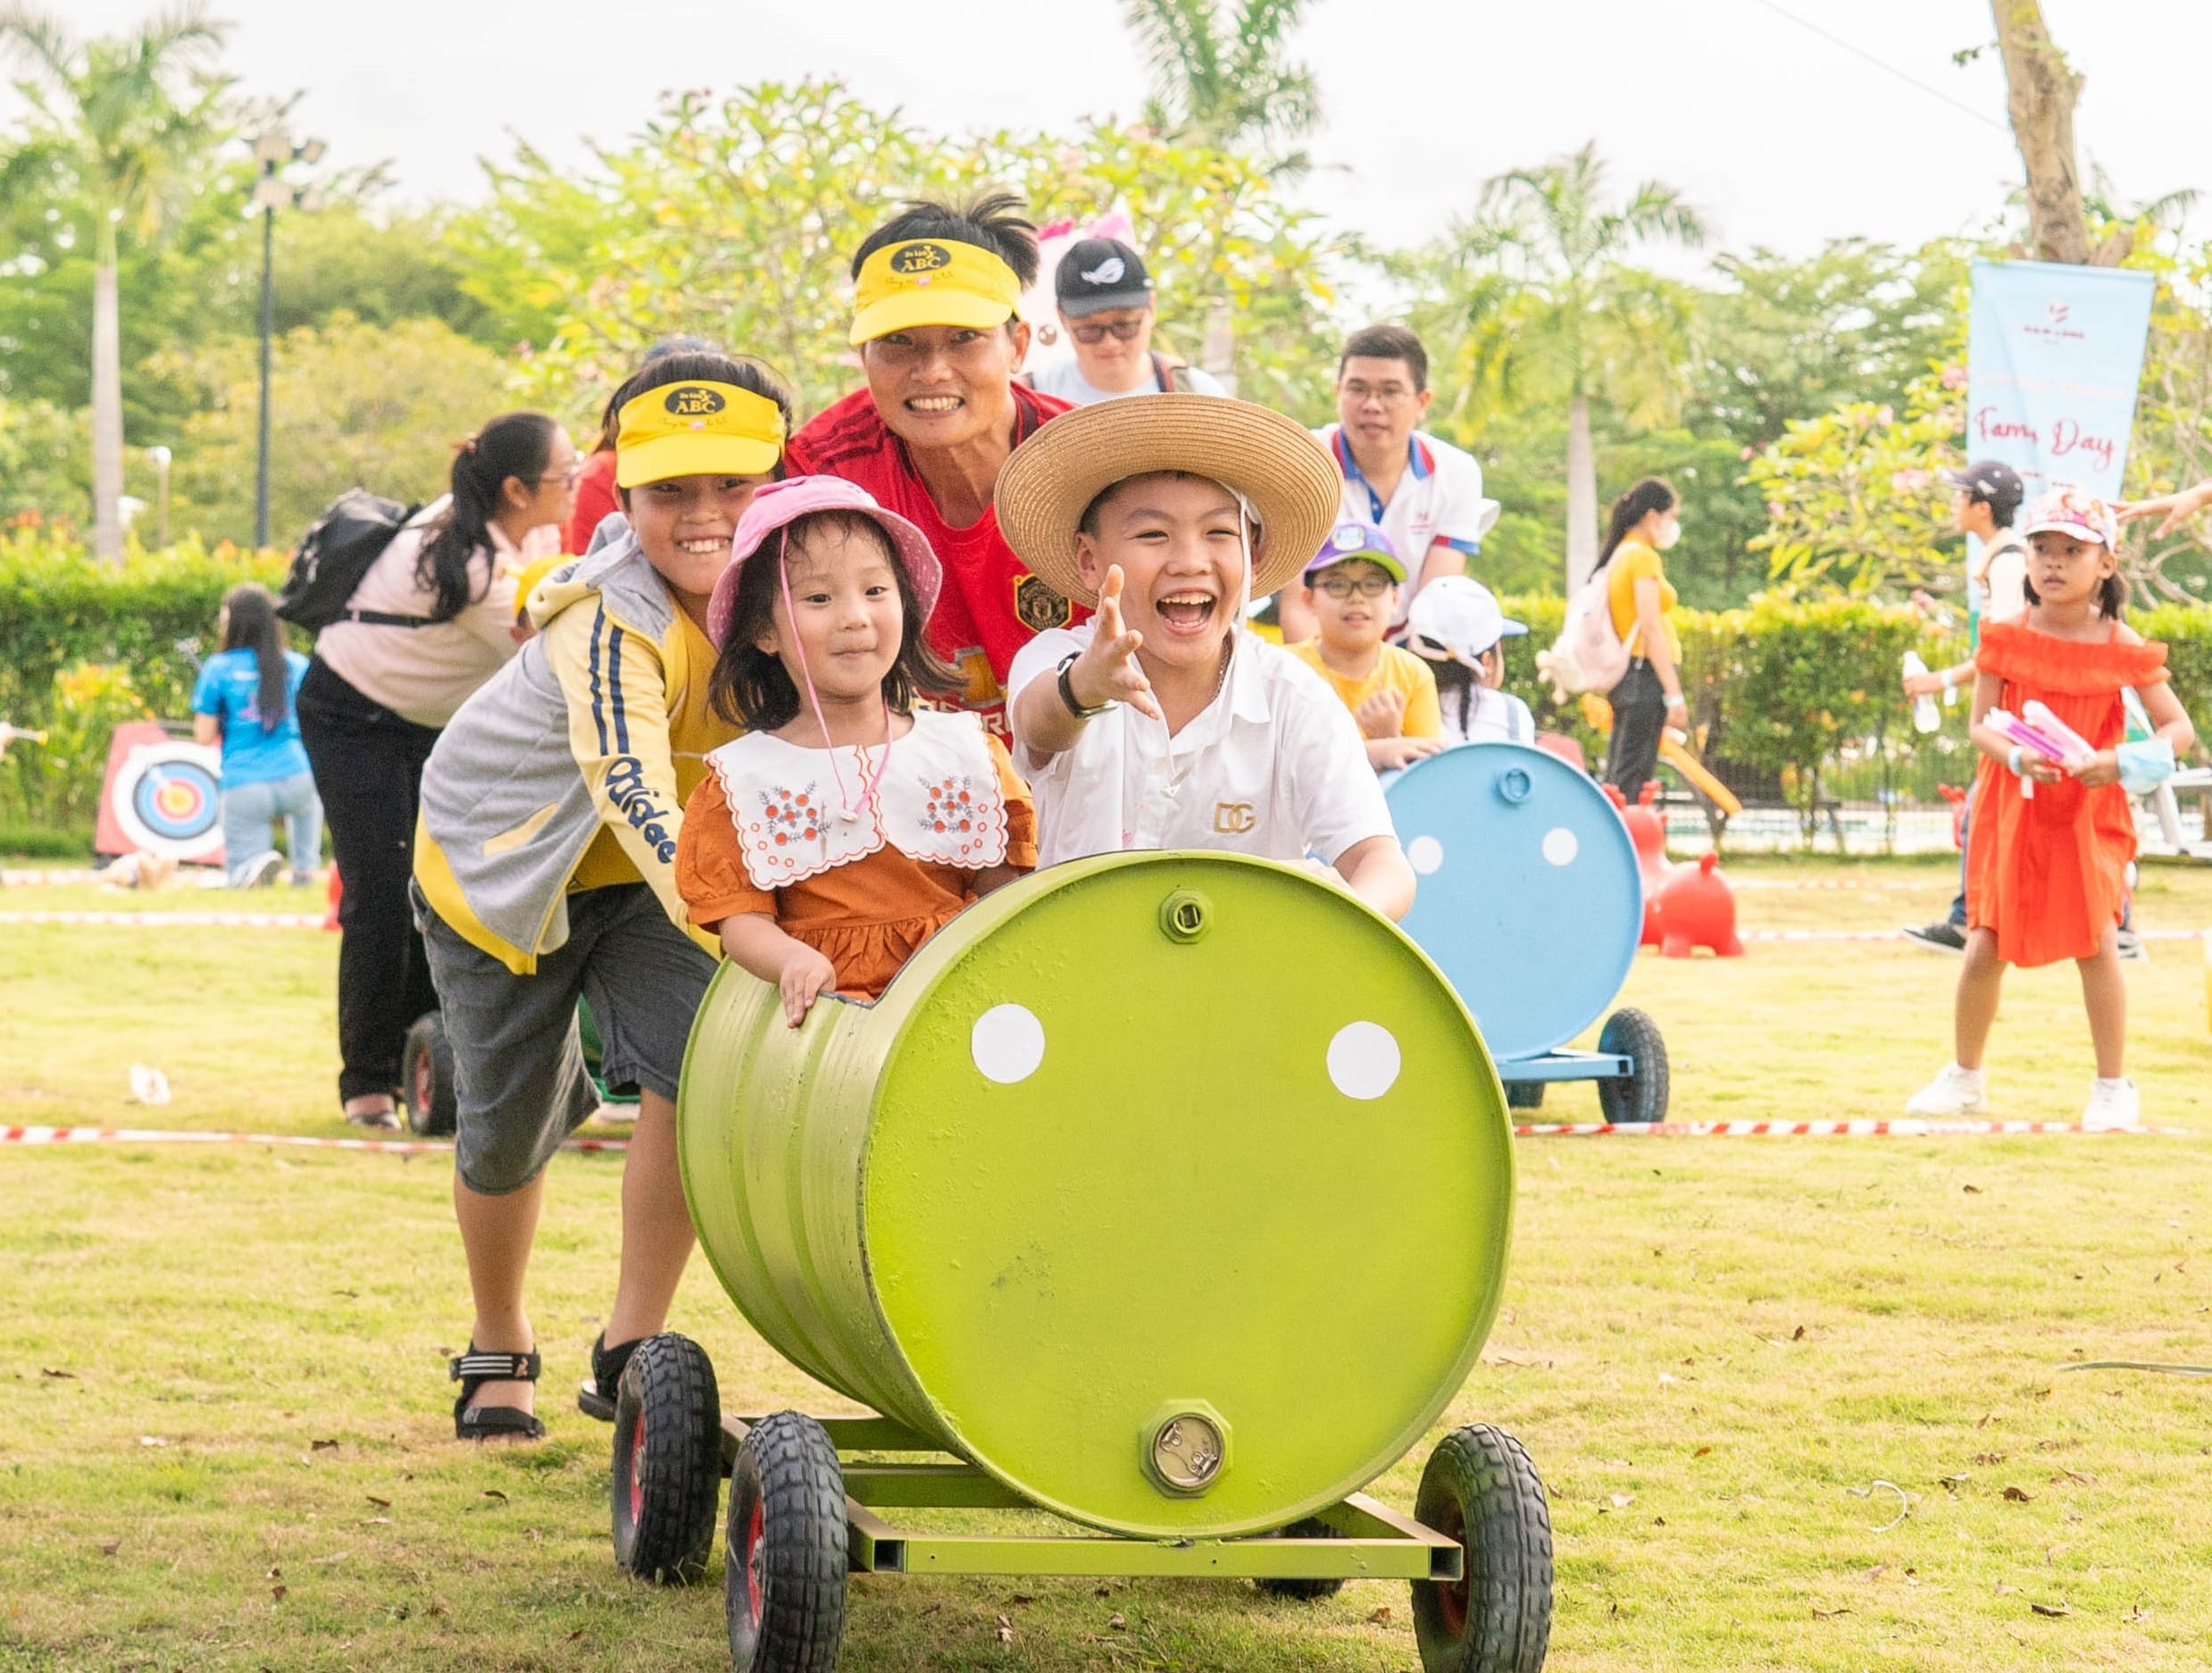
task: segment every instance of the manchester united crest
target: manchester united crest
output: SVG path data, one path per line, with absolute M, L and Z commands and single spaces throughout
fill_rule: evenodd
M 1014 606 L 1017 618 L 1024 627 L 1034 632 L 1068 626 L 1072 619 L 1073 609 L 1069 601 L 1035 574 L 1023 574 L 1014 581 Z

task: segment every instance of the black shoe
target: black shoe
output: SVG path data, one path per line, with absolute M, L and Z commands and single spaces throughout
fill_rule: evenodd
M 603 1331 L 591 1350 L 593 1376 L 580 1386 L 578 1400 L 579 1410 L 586 1415 L 605 1422 L 614 1421 L 616 1391 L 622 1373 L 643 1337 L 610 1348 L 606 1346 Z
M 1905 938 L 1932 949 L 1962 953 L 1966 946 L 1966 933 L 1962 927 L 1948 920 L 1944 920 L 1921 927 L 1904 929 L 1901 933 Z

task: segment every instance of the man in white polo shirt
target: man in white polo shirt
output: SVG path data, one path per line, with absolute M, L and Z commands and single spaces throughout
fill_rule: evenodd
M 1347 339 L 1340 356 L 1337 393 L 1340 421 L 1315 432 L 1331 450 L 1344 478 L 1343 516 L 1381 527 L 1409 570 L 1390 628 L 1395 638 L 1423 584 L 1442 574 L 1460 574 L 1498 515 L 1498 503 L 1484 497 L 1481 464 L 1468 453 L 1415 428 L 1433 398 L 1427 383 L 1427 355 L 1418 337 L 1401 325 L 1378 324 L 1361 329 Z M 1278 602 L 1284 642 L 1298 643 L 1313 636 L 1317 625 L 1302 600 L 1286 594 Z

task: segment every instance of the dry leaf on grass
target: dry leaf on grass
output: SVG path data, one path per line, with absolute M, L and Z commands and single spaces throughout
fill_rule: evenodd
M 1634 1494 L 1616 1493 L 1609 1495 L 1611 1505 L 1615 1508 L 1624 1508 L 1633 1502 Z
M 311 1442 L 311 1451 L 316 1451 L 337 1449 L 340 1443 L 337 1439 L 318 1439 Z
M 1701 1458 L 1712 1452 L 1713 1449 L 1710 1445 L 1701 1445 L 1693 1451 L 1692 1458 Z
M 1974 1455 L 1973 1461 L 1977 1467 L 1994 1467 L 2004 1462 L 2007 1455 L 2001 1452 L 1986 1452 Z
M 1792 1334 L 1791 1341 L 1803 1340 L 1807 1333 L 1807 1327 L 1800 1324 L 1795 1329 Z
M 271 1590 L 272 1602 L 282 1602 L 288 1594 L 288 1587 L 281 1584 L 272 1585 Z
M 1852 1612 L 1848 1606 L 1840 1606 L 1834 1609 L 1824 1610 L 1818 1606 L 1811 1606 L 1811 1612 L 1814 1619 L 1821 1620 L 1831 1619 Z
M 2047 1618 L 2062 1618 L 2071 1615 L 2070 1605 L 2063 1601 L 2054 1605 L 2038 1602 L 2032 1602 L 2030 1607 L 2033 1612 Z
M 107 1539 L 96 1542 L 96 1547 L 103 1556 L 114 1557 L 119 1552 L 121 1539 Z
M 1955 1497 L 1959 1488 L 1970 1479 L 1968 1473 L 1961 1472 L 1957 1474 L 1939 1478 L 1941 1485 Z
M 45 1378 L 63 1380 L 79 1380 L 75 1374 L 60 1368 L 41 1368 L 40 1376 Z
M 2016 1485 L 2006 1486 L 2002 1497 L 2008 1502 L 2022 1503 L 2033 1502 L 2032 1495 Z
M 390 1509 L 392 1501 L 372 1494 L 364 1495 L 369 1503 L 380 1509 Z
M 1127 1624 L 1125 1617 L 1121 1611 L 1115 1611 L 1110 1615 L 1107 1624 L 1109 1630 L 1119 1631 L 1126 1629 Z
M 1386 1627 L 1391 1622 L 1392 1611 L 1390 1606 L 1381 1606 L 1371 1611 L 1367 1618 L 1368 1624 L 1379 1627 Z
M 997 1636 L 999 1643 L 1010 1645 L 1014 1639 L 1014 1629 L 1008 1616 L 1000 1613 L 997 1618 Z
M 507 1502 L 508 1496 L 504 1491 L 494 1488 L 483 1490 L 482 1496 L 486 1498 L 504 1502 Z
M 1970 1184 L 1965 1184 L 1962 1187 L 1963 1192 L 1967 1194 L 1982 1194 L 1982 1187 Z

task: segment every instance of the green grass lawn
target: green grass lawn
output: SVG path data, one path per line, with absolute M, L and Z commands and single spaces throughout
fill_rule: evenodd
M 2166 941 L 2131 972 L 2132 1054 L 2150 1122 L 2205 1132 L 2204 1140 L 1523 1141 L 1514 1270 L 1490 1348 L 1448 1421 L 1498 1421 L 1525 1441 L 1550 1489 L 1559 1562 L 1554 1669 L 2202 1669 L 2212 1637 L 2212 1417 L 2203 1384 L 2061 1368 L 2074 1358 L 2212 1360 L 2212 1251 L 2202 1248 L 2212 1164 L 2205 975 L 2196 946 Z M 532 1277 L 550 1443 L 487 1454 L 452 1443 L 442 1357 L 461 1346 L 468 1309 L 445 1162 L 255 1147 L 0 1150 L 0 1669 L 712 1669 L 723 1666 L 720 1586 L 659 1592 L 615 1573 L 606 1534 L 607 1433 L 569 1404 L 614 1272 L 619 1159 L 580 1155 L 556 1161 Z M 335 1133 L 331 938 L 311 932 L 0 925 L 0 1122 Z M 1417 1669 L 1404 1589 L 1365 1583 L 1319 1606 L 1265 1601 L 1238 1585 L 972 1581 L 856 1578 L 844 1665 L 852 1669 Z M 1897 943 L 1760 943 L 1742 960 L 1639 961 L 1624 996 L 1660 1019 L 1672 1051 L 1681 1118 L 1889 1116 L 1946 1058 L 1953 961 Z M 2072 970 L 2015 974 L 1991 1062 L 2000 1115 L 2073 1120 L 2092 1070 Z M 1734 866 L 1744 882 L 1855 883 L 1856 889 L 1745 889 L 1747 927 L 1884 928 L 1935 916 L 1951 887 L 1941 865 Z M 831 1401 L 769 1352 L 696 1265 L 672 1321 L 710 1349 L 732 1409 Z M 2212 872 L 2149 870 L 2138 902 L 2146 928 L 2212 924 Z M 0 909 L 196 909 L 225 899 L 176 890 L 141 899 L 85 887 L 0 890 Z M 175 1102 L 153 1111 L 125 1102 L 131 1061 L 164 1069 Z M 1590 1088 L 1554 1089 L 1546 1118 L 1595 1119 Z M 1425 1445 L 1373 1490 L 1408 1508 Z M 263 909 L 314 910 L 305 892 L 256 896 Z

